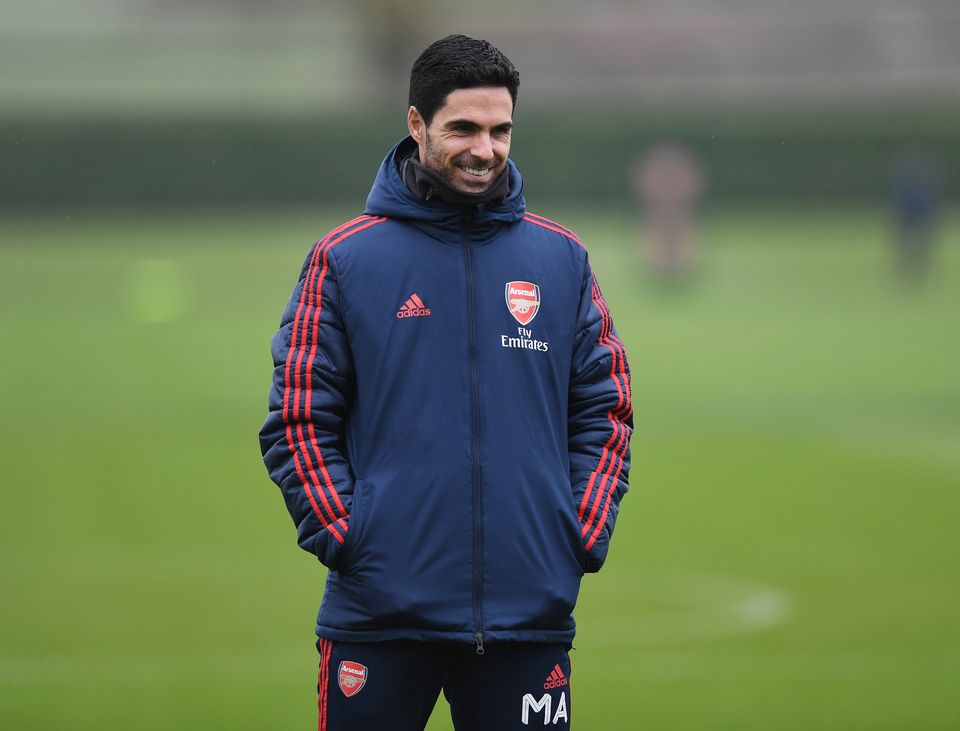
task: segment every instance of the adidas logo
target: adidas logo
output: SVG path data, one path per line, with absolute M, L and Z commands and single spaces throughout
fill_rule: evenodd
M 431 312 L 424 304 L 418 295 L 414 292 L 406 301 L 396 314 L 397 319 L 402 319 L 412 317 L 423 317 L 430 316 Z
M 567 686 L 569 682 L 558 663 L 547 678 L 543 687 L 548 690 L 560 687 Z

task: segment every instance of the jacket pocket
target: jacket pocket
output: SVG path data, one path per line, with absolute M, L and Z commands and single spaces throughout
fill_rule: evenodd
M 577 505 L 570 499 L 567 506 L 566 515 L 568 524 L 567 529 L 569 533 L 573 551 L 578 561 L 581 575 L 586 572 L 587 560 L 587 556 L 581 531 L 582 527 L 577 516 Z
M 354 486 L 347 535 L 341 551 L 341 558 L 339 565 L 338 572 L 342 574 L 349 573 L 355 556 L 362 537 L 369 499 L 369 484 L 363 480 L 357 480 Z

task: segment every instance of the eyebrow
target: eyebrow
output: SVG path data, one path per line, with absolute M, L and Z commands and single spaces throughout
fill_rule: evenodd
M 448 121 L 445 125 L 446 128 L 460 128 L 479 129 L 480 125 L 468 119 L 456 119 Z M 512 120 L 493 126 L 493 129 L 498 130 L 512 130 L 513 126 Z

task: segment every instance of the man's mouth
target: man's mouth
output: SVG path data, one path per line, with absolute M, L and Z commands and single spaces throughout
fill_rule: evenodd
M 491 171 L 492 171 L 492 167 L 483 168 L 469 167 L 471 166 L 461 165 L 460 168 L 466 172 L 479 177 L 484 176 Z

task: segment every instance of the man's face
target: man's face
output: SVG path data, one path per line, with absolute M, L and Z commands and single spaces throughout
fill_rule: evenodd
M 408 128 L 420 147 L 420 162 L 445 179 L 453 189 L 468 193 L 482 193 L 489 189 L 494 181 L 506 167 L 511 141 L 513 103 L 509 91 L 504 87 L 479 87 L 455 90 L 448 95 L 443 105 L 435 114 L 430 124 L 426 125 L 415 107 L 410 107 L 408 114 Z

